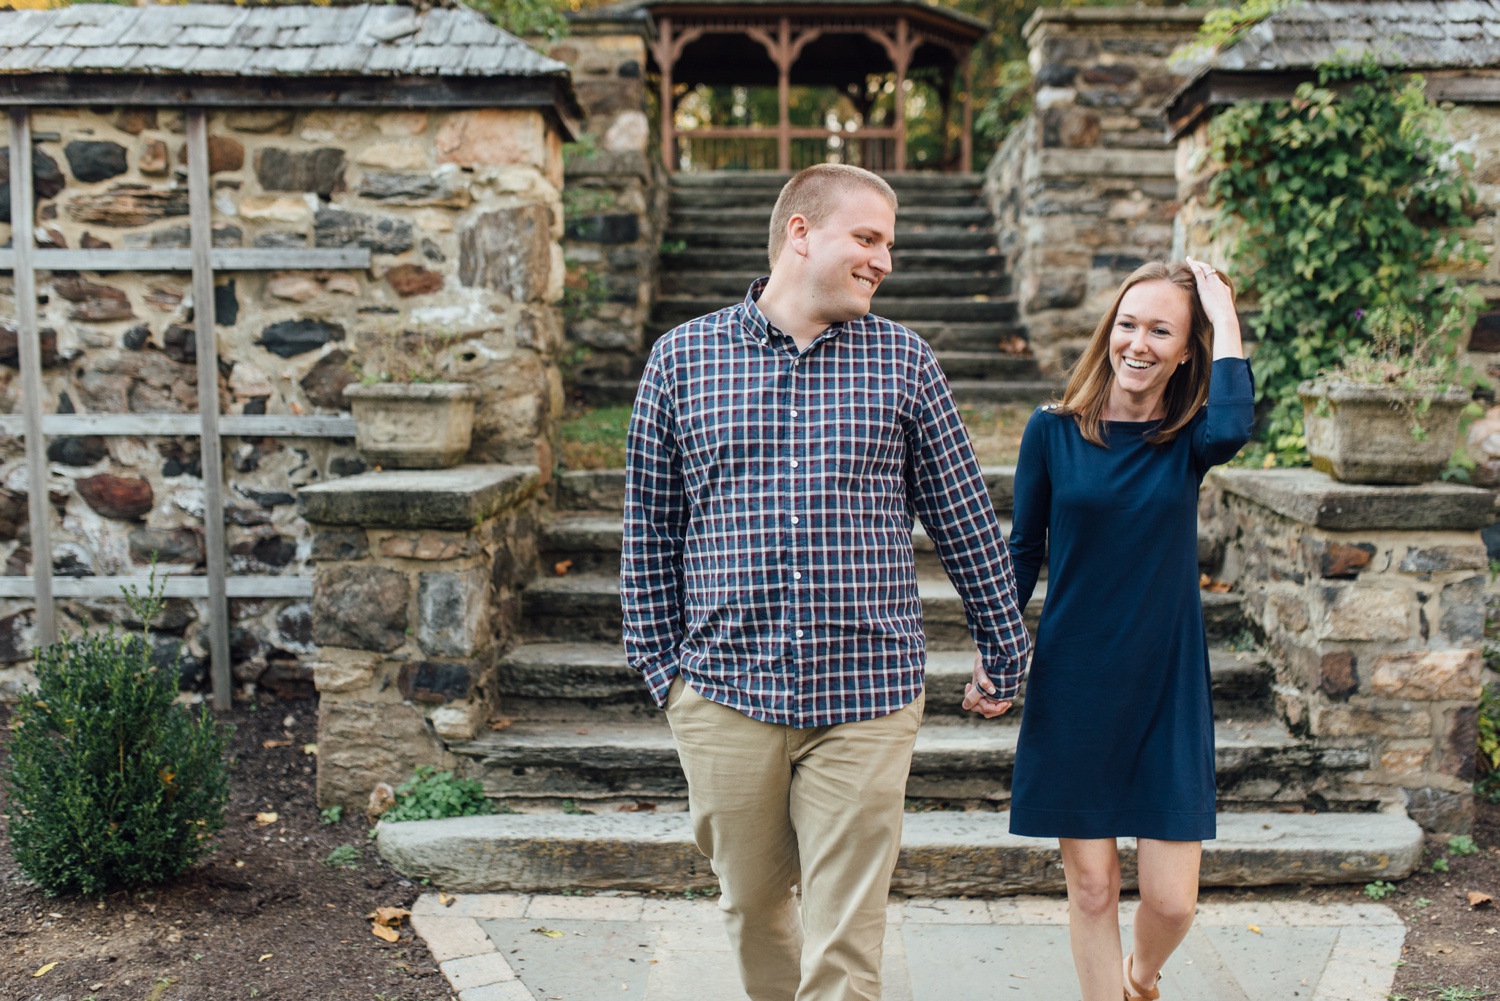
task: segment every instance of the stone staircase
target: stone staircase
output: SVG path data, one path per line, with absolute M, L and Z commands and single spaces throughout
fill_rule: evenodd
M 1062 388 L 1059 382 L 1042 378 L 1032 356 L 1005 351 L 1001 346 L 1023 343 L 1025 337 L 995 243 L 995 227 L 981 192 L 982 176 L 968 175 L 909 175 L 890 178 L 900 200 L 893 271 L 873 300 L 875 312 L 909 326 L 932 343 L 959 403 L 1041 403 Z M 752 280 L 768 273 L 766 250 L 770 212 L 786 176 L 773 172 L 674 175 L 670 196 L 670 216 L 663 240 L 657 301 L 647 328 L 651 339 L 686 321 L 742 300 Z M 636 388 L 634 380 L 597 379 L 579 388 L 590 401 L 631 402 Z
M 542 531 L 543 575 L 522 592 L 529 638 L 502 660 L 496 682 L 508 725 L 450 749 L 502 807 L 517 814 L 484 819 L 485 837 L 507 850 L 463 848 L 478 869 L 455 868 L 443 853 L 456 851 L 470 829 L 448 821 L 384 826 L 381 849 L 404 871 L 462 889 L 538 889 L 558 886 L 673 889 L 712 882 L 692 850 L 684 816 L 686 788 L 666 722 L 623 657 L 618 582 L 623 510 L 622 471 L 567 473 L 558 480 L 558 516 Z M 1238 648 L 1246 632 L 1235 595 L 1204 593 L 1216 711 L 1221 838 L 1206 845 L 1205 884 L 1343 881 L 1400 878 L 1420 857 L 1421 832 L 1403 813 L 1389 811 L 1358 784 L 1370 752 L 1355 741 L 1306 741 L 1291 735 L 1272 709 L 1272 670 L 1254 652 Z M 959 703 L 973 656 L 959 598 L 941 570 L 924 534 L 916 532 L 920 587 L 929 646 L 927 715 L 917 740 L 907 792 L 911 822 L 896 886 L 912 892 L 998 893 L 1061 889 L 1054 842 L 1009 837 L 1005 813 L 1022 701 L 1017 710 L 993 722 L 960 711 Z M 1009 513 L 1012 469 L 986 469 L 991 496 L 1002 517 Z M 1046 592 L 1044 579 L 1025 614 L 1033 627 Z M 443 841 L 443 824 L 458 841 Z

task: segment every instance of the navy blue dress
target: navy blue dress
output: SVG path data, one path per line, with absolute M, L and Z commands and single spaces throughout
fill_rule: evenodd
M 1025 429 L 1017 464 L 1011 549 L 1022 607 L 1032 594 L 1046 553 L 1048 584 L 1027 685 L 1013 779 L 1010 830 L 1019 835 L 1089 839 L 1126 837 L 1200 842 L 1215 837 L 1215 759 L 1209 666 L 1199 587 L 1196 514 L 1199 486 L 1208 469 L 1231 458 L 1250 438 L 1254 397 L 1249 367 L 1241 358 L 1214 361 L 1208 404 L 1168 446 L 1156 447 L 1144 441 L 1157 422 L 1105 422 L 1107 449 L 1085 441 L 1072 418 L 1039 408 Z

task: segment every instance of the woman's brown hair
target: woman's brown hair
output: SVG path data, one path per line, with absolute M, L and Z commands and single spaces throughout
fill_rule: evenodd
M 1186 362 L 1173 374 L 1166 387 L 1164 397 L 1166 414 L 1159 427 L 1146 439 L 1156 446 L 1170 443 L 1207 402 L 1212 361 L 1212 327 L 1203 308 L 1191 267 L 1184 262 L 1152 261 L 1141 266 L 1123 282 L 1093 334 L 1085 350 L 1073 367 L 1058 412 L 1073 416 L 1084 439 L 1106 448 L 1102 417 L 1114 379 L 1109 353 L 1111 334 L 1123 296 L 1135 285 L 1158 280 L 1178 286 L 1188 300 L 1191 318 Z M 1220 276 L 1234 293 L 1229 278 L 1220 272 Z

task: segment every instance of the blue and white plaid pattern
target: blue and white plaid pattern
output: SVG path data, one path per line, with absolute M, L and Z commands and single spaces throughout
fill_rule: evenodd
M 923 686 L 925 647 L 912 544 L 913 514 L 920 517 L 963 601 L 970 627 L 1001 697 L 1016 693 L 1030 645 L 1016 601 L 1012 563 L 967 434 L 937 360 L 926 342 L 905 327 L 873 315 L 830 327 L 800 357 L 791 338 L 772 327 L 756 305 L 765 278 L 753 284 L 744 302 L 679 326 L 655 343 L 641 382 L 628 434 L 622 593 L 626 652 L 661 705 L 678 672 L 703 696 L 759 720 L 803 728 L 882 717 L 910 703 Z

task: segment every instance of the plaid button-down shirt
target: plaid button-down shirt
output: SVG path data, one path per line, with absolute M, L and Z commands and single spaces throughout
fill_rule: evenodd
M 622 594 L 626 651 L 660 705 L 679 672 L 700 695 L 759 720 L 803 728 L 881 717 L 910 704 L 924 685 L 925 646 L 912 543 L 913 514 L 920 517 L 965 606 L 968 623 L 1001 698 L 1016 693 L 1030 645 L 1016 601 L 1012 563 L 967 434 L 935 355 L 925 341 L 904 327 L 871 314 L 827 329 L 800 355 L 791 337 L 772 327 L 755 303 L 767 281 L 760 278 L 742 303 L 678 326 L 655 343 L 641 381 L 628 435 Z

